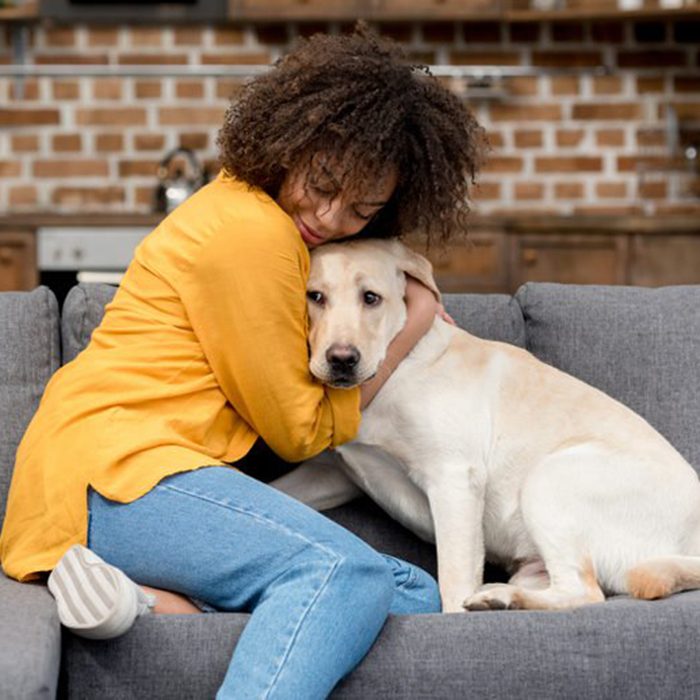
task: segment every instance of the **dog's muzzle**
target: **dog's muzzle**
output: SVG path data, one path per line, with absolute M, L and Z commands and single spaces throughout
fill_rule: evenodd
M 338 343 L 334 343 L 327 350 L 325 355 L 330 373 L 330 383 L 335 386 L 347 387 L 356 384 L 356 370 L 361 358 L 360 352 L 354 345 L 342 345 Z

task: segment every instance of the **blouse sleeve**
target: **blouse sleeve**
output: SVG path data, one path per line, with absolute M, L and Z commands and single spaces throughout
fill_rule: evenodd
M 279 456 L 290 462 L 302 461 L 331 446 L 342 444 L 356 436 L 360 421 L 360 389 L 337 389 L 322 385 L 311 376 L 308 366 L 307 330 L 305 289 L 308 272 L 308 256 L 295 239 L 292 230 L 275 222 L 266 228 L 239 222 L 232 230 L 218 230 L 203 244 L 191 270 L 186 274 L 180 292 L 192 325 L 221 389 L 236 411 Z

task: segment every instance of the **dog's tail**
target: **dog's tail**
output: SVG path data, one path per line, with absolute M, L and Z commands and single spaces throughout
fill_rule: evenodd
M 646 560 L 628 570 L 626 577 L 629 595 L 641 599 L 652 599 L 663 598 L 684 590 L 700 589 L 700 556 L 675 555 Z

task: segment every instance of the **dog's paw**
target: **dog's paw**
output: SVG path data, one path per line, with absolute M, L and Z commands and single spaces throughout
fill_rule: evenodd
M 483 611 L 513 609 L 519 609 L 520 607 L 518 600 L 516 587 L 506 584 L 487 584 L 474 594 L 463 602 L 463 607 L 468 611 Z

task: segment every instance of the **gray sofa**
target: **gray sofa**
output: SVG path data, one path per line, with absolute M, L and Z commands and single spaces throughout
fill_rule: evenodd
M 620 598 L 568 612 L 511 611 L 390 618 L 366 659 L 333 693 L 337 698 L 568 698 L 650 698 L 700 698 L 700 592 L 695 591 L 652 603 Z M 659 429 L 696 468 L 700 468 L 700 286 L 651 289 L 527 284 L 514 295 L 447 295 L 446 307 L 459 323 L 477 335 L 525 346 L 542 359 L 595 385 L 632 407 Z M 151 616 L 141 619 L 126 636 L 107 642 L 90 642 L 61 631 L 52 599 L 43 584 L 19 584 L 0 575 L 0 698 L 68 697 L 73 698 L 212 698 L 247 617 L 242 614 L 206 614 L 191 616 Z M 56 299 L 46 287 L 27 293 L 0 293 L 0 509 L 3 513 L 16 447 L 51 374 L 83 348 L 114 291 L 110 286 L 85 286 L 73 288 L 59 317 Z M 364 498 L 328 514 L 379 548 L 435 571 L 434 550 L 389 519 Z

